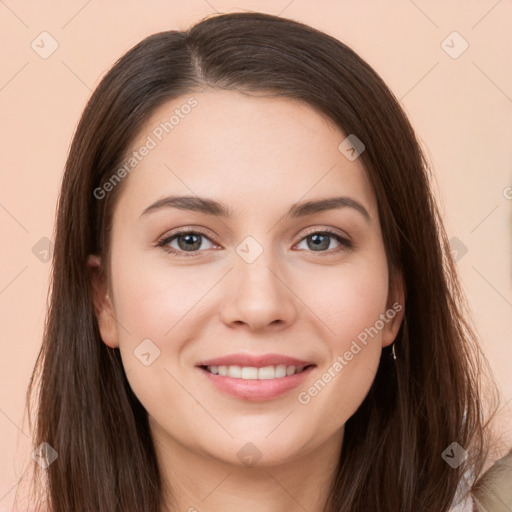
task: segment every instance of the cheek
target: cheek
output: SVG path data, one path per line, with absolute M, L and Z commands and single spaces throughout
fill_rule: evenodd
M 381 315 L 386 313 L 386 307 L 388 291 L 388 278 L 386 260 L 379 258 L 361 258 L 346 265 L 331 269 L 320 281 L 321 285 L 311 289 L 307 294 L 307 304 L 320 320 L 317 324 L 321 330 L 327 355 L 317 376 L 317 380 L 308 388 L 301 389 L 298 401 L 321 417 L 327 429 L 336 429 L 345 423 L 355 412 L 363 401 L 373 382 L 380 362 L 382 331 Z M 314 282 L 312 274 L 308 282 Z M 303 293 L 307 292 L 303 284 Z
M 113 255 L 112 262 L 116 319 L 119 324 L 119 348 L 128 381 L 132 390 L 148 412 L 156 416 L 162 415 L 172 397 L 180 395 L 180 387 L 173 378 L 183 348 L 194 331 L 193 322 L 198 309 L 197 304 L 210 286 L 215 276 L 206 277 L 206 283 L 202 278 L 203 270 L 197 272 L 190 267 L 172 268 L 160 263 L 154 264 L 142 255 L 128 255 L 120 253 Z M 149 354 L 145 360 L 145 354 Z
M 336 266 L 329 269 L 310 269 L 301 275 L 301 293 L 310 309 L 324 325 L 326 334 L 333 348 L 341 350 L 367 328 L 373 326 L 385 310 L 388 297 L 388 280 L 387 265 L 385 259 L 376 257 L 370 258 L 359 257 L 352 260 L 345 265 Z
M 127 331 L 139 337 L 145 337 L 161 341 L 170 336 L 169 331 L 186 316 L 194 314 L 194 308 L 207 291 L 218 278 L 205 270 L 207 266 L 199 267 L 197 271 L 191 267 L 181 267 L 177 266 L 171 269 L 163 263 L 154 264 L 139 258 L 119 258 L 119 265 L 115 267 L 113 279 L 116 284 L 114 291 L 116 315 L 119 322 L 126 326 Z

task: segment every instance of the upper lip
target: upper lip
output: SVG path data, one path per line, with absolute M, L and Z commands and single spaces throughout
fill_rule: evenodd
M 279 354 L 271 354 L 255 355 L 239 353 L 201 361 L 195 365 L 198 366 L 230 366 L 253 367 L 262 368 L 260 367 L 281 365 L 292 366 L 303 366 L 314 365 L 314 363 L 310 361 L 301 360 L 293 357 Z

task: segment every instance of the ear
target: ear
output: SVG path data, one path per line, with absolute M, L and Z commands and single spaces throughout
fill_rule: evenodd
M 117 324 L 115 318 L 115 314 L 112 302 L 108 290 L 108 285 L 103 267 L 102 266 L 100 257 L 96 255 L 89 255 L 87 262 L 88 267 L 90 272 L 93 297 L 95 311 L 102 340 L 108 346 L 116 349 L 119 345 Z
M 403 277 L 401 272 L 397 272 L 391 281 L 389 290 L 385 316 L 387 317 L 387 323 L 385 320 L 385 325 L 382 332 L 382 346 L 384 347 L 390 345 L 395 339 L 397 335 L 405 313 L 405 287 Z

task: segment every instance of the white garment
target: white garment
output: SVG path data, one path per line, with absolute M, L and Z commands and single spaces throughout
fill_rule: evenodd
M 472 498 L 470 494 L 468 494 L 465 499 L 456 504 L 452 504 L 452 509 L 451 507 L 450 512 L 473 512 L 473 502 Z
M 455 497 L 451 505 L 450 512 L 473 512 L 473 500 L 470 493 L 469 493 L 471 477 L 471 473 L 468 471 L 466 471 L 460 481 L 457 490 Z
M 473 507 L 474 503 L 469 491 L 475 481 L 475 477 L 469 467 L 461 477 L 454 499 L 451 505 L 450 512 L 473 512 Z M 467 413 L 467 407 L 463 416 L 463 422 L 466 423 Z

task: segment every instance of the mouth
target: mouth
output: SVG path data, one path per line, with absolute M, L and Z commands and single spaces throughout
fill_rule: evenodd
M 304 366 L 286 365 L 259 367 L 243 367 L 235 365 L 228 366 L 222 365 L 198 365 L 198 369 L 209 385 L 222 393 L 241 400 L 259 402 L 273 400 L 286 395 L 309 379 L 310 375 L 315 372 L 316 364 L 309 364 Z
M 312 367 L 316 366 L 315 364 L 299 365 L 289 365 L 282 364 L 278 365 L 271 365 L 262 367 L 231 365 L 199 365 L 199 368 L 203 369 L 211 374 L 238 379 L 247 380 L 263 380 L 280 379 L 299 374 Z

